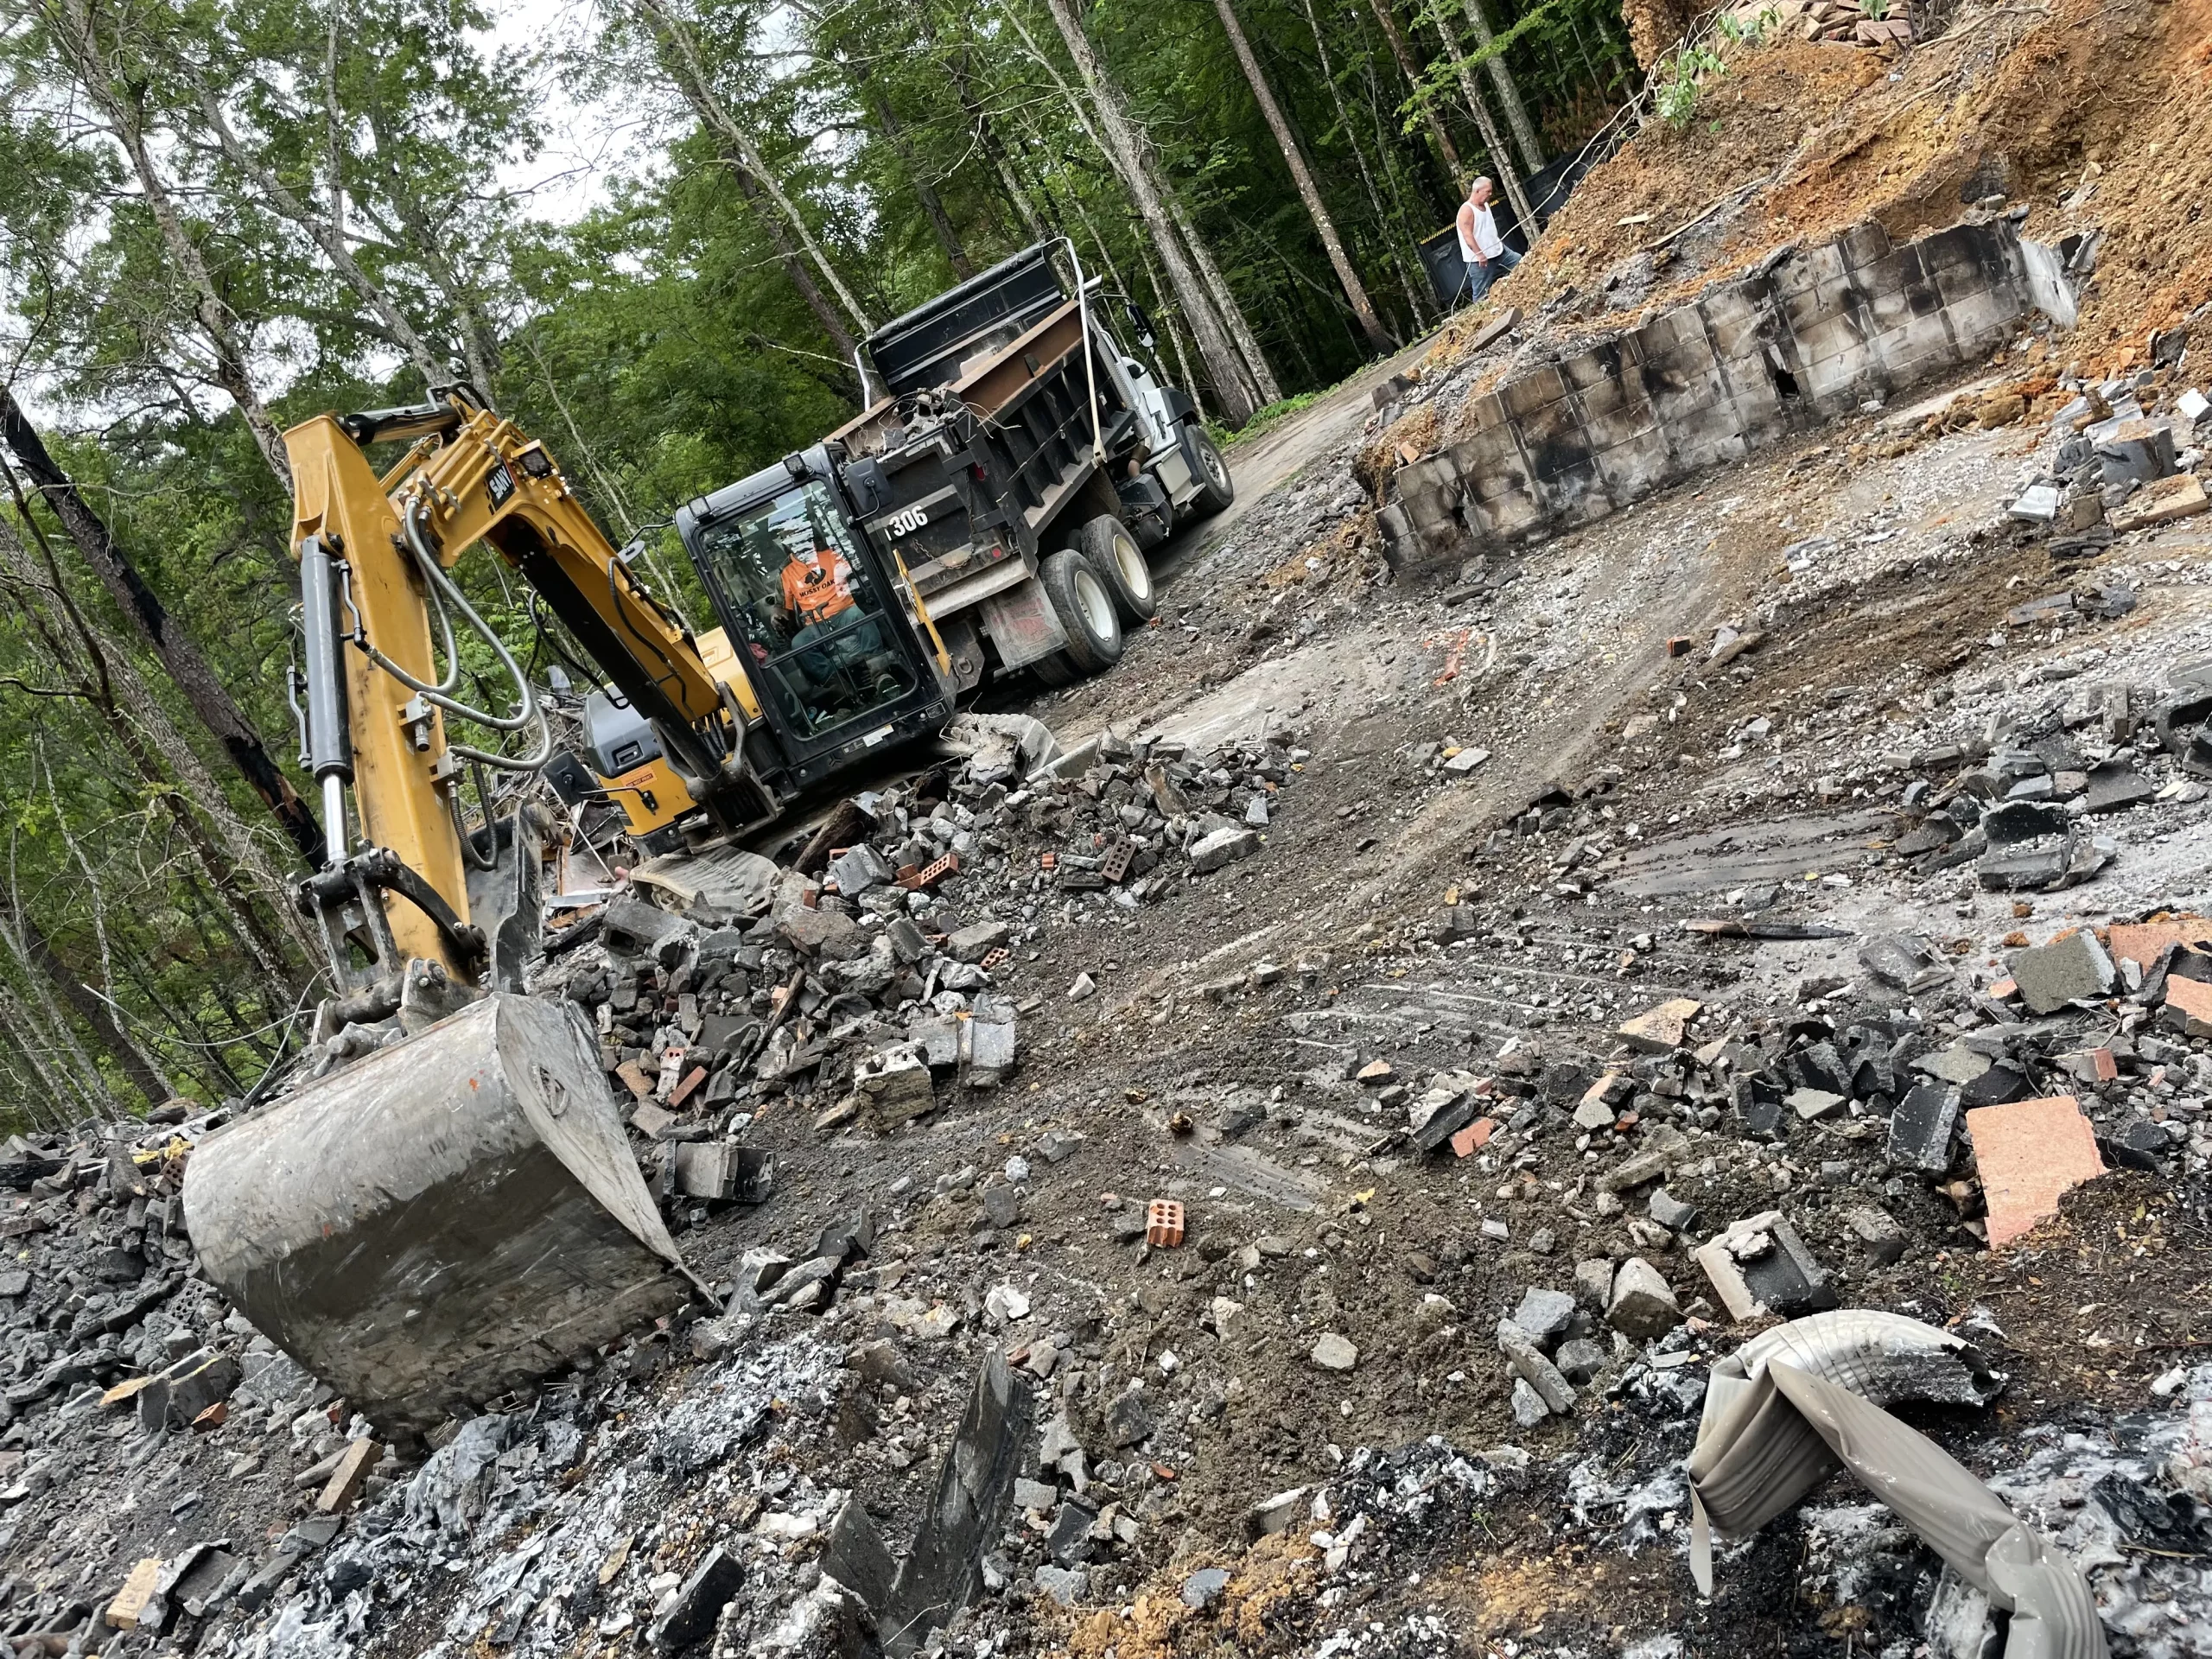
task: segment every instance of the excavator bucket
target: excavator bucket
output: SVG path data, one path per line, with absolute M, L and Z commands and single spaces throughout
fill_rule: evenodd
M 204 1139 L 191 1154 L 182 1190 L 187 1226 L 205 1273 L 267 1337 L 390 1434 L 422 1433 L 449 1414 L 538 1378 L 686 1300 L 687 1274 L 631 1154 L 592 1040 L 566 1001 L 494 993 L 420 1033 Z

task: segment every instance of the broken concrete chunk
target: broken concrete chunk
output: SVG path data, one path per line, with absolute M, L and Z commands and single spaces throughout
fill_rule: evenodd
M 946 940 L 945 950 L 957 961 L 966 963 L 978 963 L 988 952 L 1003 945 L 1011 936 L 1012 929 L 1008 924 L 998 921 L 986 921 L 963 927 L 951 933 Z
M 735 1596 L 744 1577 L 741 1563 L 718 1545 L 713 1546 L 676 1592 L 668 1605 L 656 1616 L 646 1633 L 652 1646 L 663 1652 L 674 1653 L 702 1642 L 712 1634 L 723 1607 Z
M 830 860 L 826 871 L 830 880 L 836 882 L 839 894 L 848 898 L 855 897 L 874 887 L 882 885 L 893 880 L 893 872 L 874 846 L 862 841 Z
M 1261 838 L 1249 828 L 1230 826 L 1213 830 L 1193 842 L 1187 851 L 1192 868 L 1196 874 L 1207 874 L 1258 851 Z
M 1932 957 L 1923 941 L 1904 935 L 1886 935 L 1871 940 L 1861 949 L 1857 958 L 1861 968 L 1881 982 L 1899 989 L 1906 988 L 1917 976 L 1932 963 Z
M 1770 1211 L 1735 1221 L 1694 1253 L 1695 1258 L 1732 1320 L 1738 1321 L 1773 1313 L 1789 1317 L 1835 1307 L 1837 1299 L 1829 1276 L 1779 1211 Z
M 1357 1364 L 1358 1349 L 1340 1333 L 1325 1332 L 1313 1344 L 1309 1357 L 1314 1364 L 1325 1370 L 1341 1372 L 1350 1371 Z
M 1623 1262 L 1616 1273 L 1606 1312 L 1607 1322 L 1635 1340 L 1648 1341 L 1662 1335 L 1681 1322 L 1681 1311 L 1671 1289 L 1660 1272 L 1643 1258 L 1631 1256 Z
M 1606 1348 L 1589 1338 L 1574 1338 L 1561 1343 L 1553 1359 L 1561 1374 L 1577 1386 L 1586 1386 L 1605 1365 L 1609 1357 Z
M 1541 1396 L 1524 1378 L 1515 1376 L 1510 1392 L 1510 1408 L 1516 1426 L 1522 1428 L 1531 1428 L 1540 1425 L 1549 1414 Z
M 2111 994 L 2116 973 L 2110 957 L 2088 930 L 2079 929 L 2047 944 L 2015 952 L 2010 962 L 2012 975 L 2030 1011 L 2041 1014 L 2055 1013 L 2075 1001 L 2095 1001 Z
M 1988 1243 L 1993 1250 L 2057 1213 L 2059 1198 L 2067 1189 L 2105 1173 L 2093 1128 L 2071 1095 L 2024 1100 L 1967 1111 L 1965 1121 L 1986 1196 Z
M 1564 1335 L 1578 1318 L 1576 1298 L 1564 1292 L 1539 1287 L 1526 1290 L 1510 1321 L 1539 1344 L 1548 1344 Z M 1608 1279 L 1606 1289 L 1610 1294 L 1610 1263 L 1605 1264 Z
M 1784 1100 L 1802 1120 L 1809 1122 L 1834 1115 L 1847 1104 L 1847 1097 L 1844 1095 L 1816 1088 L 1802 1087 L 1791 1091 Z
M 1655 1053 L 1669 1052 L 1683 1046 L 1689 1023 L 1700 1011 L 1702 1005 L 1694 999 L 1675 997 L 1622 1024 L 1616 1033 L 1638 1051 Z
M 1954 1085 L 1964 1085 L 1983 1076 L 1993 1065 L 1990 1057 L 1958 1042 L 1914 1060 L 1913 1067 L 1929 1077 Z
M 2136 771 L 2126 760 L 2113 760 L 2091 768 L 2086 775 L 2087 809 L 2094 814 L 2120 810 L 2151 798 L 2156 793 L 2157 785 Z
M 1873 1206 L 1859 1206 L 1847 1211 L 1843 1217 L 1847 1225 L 1860 1239 L 1875 1262 L 1885 1265 L 1896 1262 L 1903 1255 L 1906 1243 L 1903 1230 L 1887 1212 Z
M 1497 1345 L 1515 1375 L 1535 1391 L 1549 1413 L 1564 1415 L 1572 1410 L 1576 1396 L 1573 1385 L 1543 1353 L 1529 1333 L 1509 1319 L 1501 1319 L 1497 1325 Z
M 1579 1302 L 1602 1314 L 1610 1309 L 1615 1265 L 1608 1259 L 1594 1258 L 1577 1262 L 1574 1269 L 1575 1294 Z
M 1891 1114 L 1885 1157 L 1892 1166 L 1930 1175 L 1942 1175 L 1948 1168 L 1961 1105 L 1957 1090 L 1937 1083 L 1920 1084 L 1907 1092 Z
M 1675 1198 L 1663 1186 L 1654 1191 L 1648 1203 L 1648 1212 L 1654 1222 L 1670 1231 L 1680 1232 L 1694 1228 L 1700 1218 L 1700 1211 L 1698 1206 Z
M 1454 1135 L 1473 1119 L 1479 1098 L 1465 1089 L 1441 1086 L 1432 1088 L 1408 1107 L 1409 1136 L 1414 1147 L 1422 1153 L 1433 1153 L 1441 1148 Z

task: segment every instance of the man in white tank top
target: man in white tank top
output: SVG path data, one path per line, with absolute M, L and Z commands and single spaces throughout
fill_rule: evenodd
M 1466 200 L 1459 210 L 1456 223 L 1459 251 L 1466 268 L 1468 303 L 1481 300 L 1493 283 L 1520 263 L 1521 255 L 1505 245 L 1496 226 L 1491 207 L 1492 181 L 1485 175 L 1473 180 Z

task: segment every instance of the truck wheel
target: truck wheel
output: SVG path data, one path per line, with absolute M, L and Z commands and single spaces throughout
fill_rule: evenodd
M 1039 573 L 1051 602 L 1069 639 L 1065 655 L 1081 674 L 1094 674 L 1113 665 L 1122 655 L 1123 639 L 1111 592 L 1096 569 L 1084 555 L 1073 550 L 1061 550 L 1046 556 Z
M 1189 460 L 1199 482 L 1199 489 L 1188 504 L 1192 517 L 1204 517 L 1219 513 L 1232 504 L 1235 498 L 1234 482 L 1224 458 L 1202 427 L 1192 422 L 1185 428 Z
M 1141 626 L 1158 614 L 1157 596 L 1147 557 L 1127 527 L 1112 515 L 1102 515 L 1081 527 L 1077 546 L 1107 586 L 1122 622 Z

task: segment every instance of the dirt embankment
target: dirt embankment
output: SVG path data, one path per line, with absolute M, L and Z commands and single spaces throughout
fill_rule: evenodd
M 2212 296 L 2212 224 L 2204 216 L 2212 160 L 2212 0 L 2057 0 L 2057 4 L 1970 4 L 1935 36 L 1897 57 L 1837 46 L 1713 40 L 1725 67 L 1705 75 L 1693 111 L 1680 126 L 1656 119 L 1586 178 L 1523 265 L 1497 288 L 1492 306 L 1558 307 L 1568 321 L 1625 326 L 1793 239 L 1815 240 L 1872 218 L 1899 241 L 1950 224 L 1992 195 L 2028 210 L 2023 233 L 2045 242 L 2101 233 L 2071 350 L 2086 369 L 2110 371 L 2144 362 L 2149 334 L 2183 321 Z M 1435 355 L 1447 361 L 1491 309 L 1481 307 L 1447 332 Z

